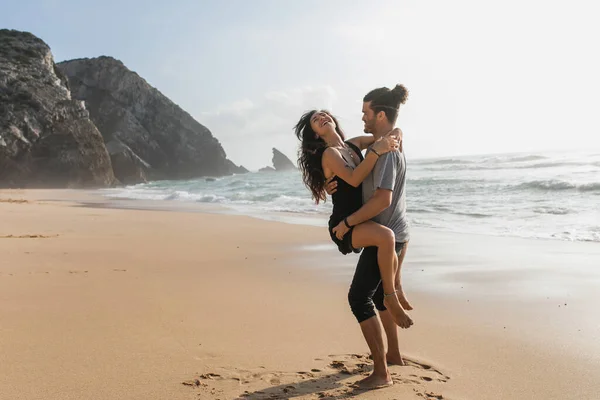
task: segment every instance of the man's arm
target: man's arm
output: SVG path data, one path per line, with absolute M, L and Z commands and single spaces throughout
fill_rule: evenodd
M 359 210 L 347 217 L 347 221 L 350 226 L 354 226 L 371 219 L 378 215 L 390 206 L 392 201 L 392 190 L 378 188 L 373 195 Z

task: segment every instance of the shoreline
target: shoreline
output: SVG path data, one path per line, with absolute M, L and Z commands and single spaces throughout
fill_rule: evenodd
M 53 399 L 88 398 L 91 392 L 103 398 L 235 398 L 248 390 L 251 399 L 269 398 L 270 394 L 291 397 L 282 390 L 291 385 L 303 394 L 292 398 L 311 399 L 323 392 L 345 397 L 348 383 L 360 377 L 360 372 L 340 375 L 328 365 L 339 360 L 352 372 L 359 368 L 352 354 L 363 355 L 368 352 L 345 299 L 356 258 L 337 253 L 325 229 L 266 221 L 245 216 L 191 212 L 166 212 L 76 206 L 81 199 L 65 191 L 24 191 L 0 191 L 0 200 L 24 198 L 28 203 L 0 203 L 0 236 L 18 236 L 0 239 L 0 251 L 5 261 L 0 263 L 0 373 L 8 379 L 0 382 L 0 393 L 9 393 L 13 399 Z M 600 389 L 600 374 L 594 367 L 600 359 L 600 329 L 594 305 L 598 300 L 600 250 L 594 244 L 457 234 L 415 228 L 404 268 L 404 284 L 416 310 L 412 313 L 417 325 L 401 333 L 402 347 L 416 365 L 391 368 L 399 381 L 390 389 L 352 394 L 365 399 L 424 398 L 429 392 L 449 398 L 498 399 L 592 399 Z M 293 371 L 312 370 L 321 390 Z M 181 382 L 197 379 L 204 385 L 184 386 Z M 213 373 L 221 378 L 205 379 L 200 376 Z M 27 384 L 32 381 L 43 388 L 41 392 Z M 26 238 L 37 233 L 48 238 Z
M 231 206 L 221 204 L 172 200 L 157 200 L 110 197 L 102 193 L 102 189 L 87 190 L 83 189 L 0 189 L 0 197 L 5 193 L 27 192 L 29 196 L 39 201 L 77 203 L 78 206 L 95 208 L 100 207 L 110 209 L 119 209 L 126 210 L 206 213 L 211 214 L 245 216 L 266 221 L 279 222 L 287 224 L 326 228 L 329 214 L 316 214 L 286 212 L 264 211 L 257 208 L 252 211 L 244 210 Z M 462 235 L 467 236 L 534 241 L 540 241 L 552 243 L 585 243 L 600 246 L 600 242 L 591 240 L 569 240 L 558 238 L 509 235 L 503 235 L 491 233 L 455 231 L 439 227 L 411 226 L 411 230 L 435 233 L 446 235 Z M 52 199 L 47 197 L 47 193 L 53 193 Z

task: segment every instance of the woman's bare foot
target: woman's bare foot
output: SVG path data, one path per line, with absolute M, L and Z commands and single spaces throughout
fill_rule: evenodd
M 401 328 L 406 329 L 413 325 L 413 321 L 404 310 L 401 305 L 396 294 L 391 295 L 386 295 L 384 298 L 384 304 L 387 309 L 390 313 L 395 323 Z
M 386 360 L 388 365 L 392 365 L 405 366 L 406 364 L 398 350 L 395 352 L 388 352 L 386 356 Z
M 393 385 L 393 381 L 388 371 L 385 376 L 372 374 L 368 377 L 356 382 L 356 386 L 361 389 L 369 390 L 387 387 Z
M 407 299 L 405 294 L 401 286 L 397 288 L 397 294 L 399 302 L 403 309 L 407 311 L 413 310 L 412 306 Z

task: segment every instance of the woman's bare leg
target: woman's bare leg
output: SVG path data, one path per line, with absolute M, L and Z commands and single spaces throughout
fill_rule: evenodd
M 401 279 L 401 275 L 402 267 L 404 259 L 408 246 L 408 242 L 406 242 L 403 247 L 402 251 L 398 256 L 398 268 L 396 269 L 395 286 L 400 304 L 401 304 L 404 310 L 413 310 L 412 306 L 409 302 L 403 290 Z
M 396 280 L 398 265 L 397 255 L 395 251 L 395 235 L 389 228 L 371 221 L 367 221 L 354 227 L 352 234 L 352 245 L 356 248 L 376 246 L 378 249 L 377 258 L 381 276 L 384 294 L 384 304 L 391 314 L 396 324 L 403 328 L 407 328 L 412 325 L 412 321 L 403 308 L 396 294 Z

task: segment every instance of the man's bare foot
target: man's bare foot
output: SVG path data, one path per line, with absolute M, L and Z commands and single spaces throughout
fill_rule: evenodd
M 378 375 L 372 374 L 368 377 L 359 381 L 355 384 L 358 388 L 367 390 L 376 389 L 387 387 L 393 385 L 393 381 L 388 371 L 385 375 Z
M 401 286 L 397 288 L 397 294 L 400 304 L 404 310 L 409 311 L 414 309 L 407 299 L 405 294 Z
M 405 366 L 406 364 L 403 359 L 400 353 L 398 352 L 388 352 L 386 356 L 386 360 L 388 365 L 392 365 Z
M 405 329 L 409 328 L 413 323 L 412 319 L 406 313 L 402 307 L 396 295 L 384 296 L 384 304 L 387 309 L 392 317 L 392 318 L 397 325 L 402 328 Z

